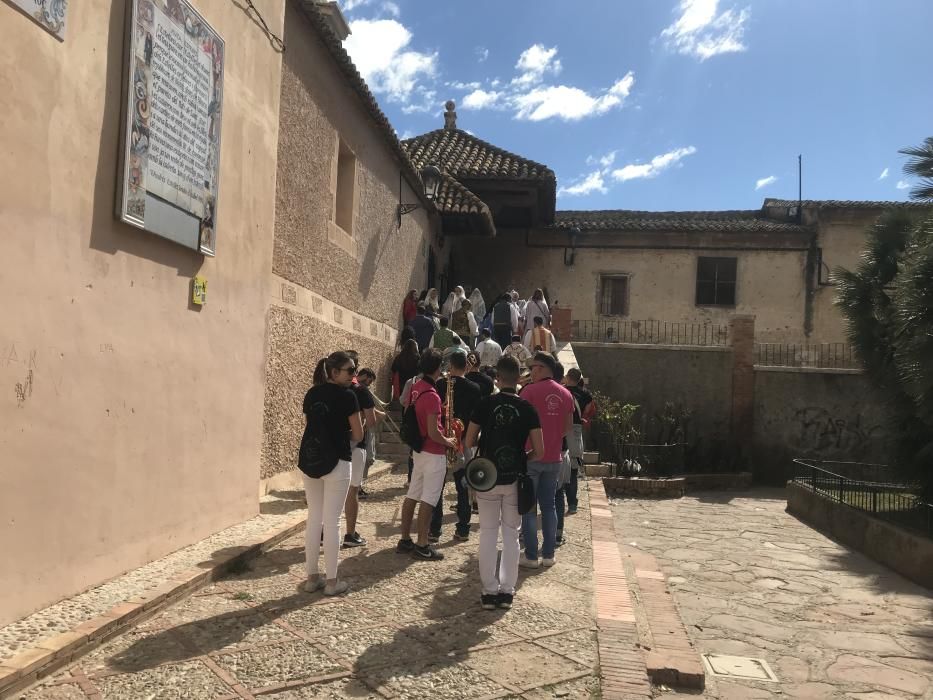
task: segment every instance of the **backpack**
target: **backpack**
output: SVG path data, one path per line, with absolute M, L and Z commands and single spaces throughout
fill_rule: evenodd
M 434 342 L 434 348 L 441 350 L 445 350 L 455 344 L 453 331 L 448 328 L 444 328 L 442 327 L 436 331 L 433 338 Z
M 471 336 L 470 335 L 469 323 L 466 310 L 462 309 L 459 309 L 451 315 L 450 328 L 462 338 Z
M 493 307 L 493 325 L 504 325 L 511 326 L 511 306 L 508 302 L 500 301 Z
M 420 430 L 415 409 L 415 405 L 420 398 L 427 392 L 424 392 L 408 405 L 403 413 L 399 430 L 399 434 L 402 442 L 408 446 L 415 452 L 421 453 L 423 447 L 424 439 L 420 432 Z
M 325 402 L 317 402 L 312 405 L 307 428 L 304 433 L 299 450 L 298 467 L 305 474 L 313 478 L 320 478 L 330 473 L 336 466 L 339 460 L 335 446 L 323 421 L 331 410 Z

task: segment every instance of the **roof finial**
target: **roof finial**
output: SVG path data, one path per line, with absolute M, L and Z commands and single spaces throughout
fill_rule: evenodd
M 454 100 L 448 100 L 445 105 L 447 111 L 444 113 L 445 121 L 444 128 L 450 130 L 457 129 L 456 119 L 457 117 L 455 109 L 456 106 Z

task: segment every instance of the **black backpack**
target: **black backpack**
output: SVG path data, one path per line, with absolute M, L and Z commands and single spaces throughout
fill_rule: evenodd
M 339 460 L 336 448 L 331 437 L 328 433 L 324 420 L 331 410 L 325 402 L 317 402 L 312 405 L 308 423 L 301 442 L 298 460 L 298 467 L 305 474 L 313 478 L 319 478 L 328 474 L 335 468 Z
M 408 407 L 404 410 L 400 426 L 400 437 L 403 443 L 410 447 L 413 451 L 419 453 L 422 451 L 424 440 L 421 434 L 415 409 L 415 405 L 420 398 L 425 394 L 423 393 L 410 403 Z
M 511 305 L 505 301 L 499 301 L 493 308 L 493 325 L 511 325 Z

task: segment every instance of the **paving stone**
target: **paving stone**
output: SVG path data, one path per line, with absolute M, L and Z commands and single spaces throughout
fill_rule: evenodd
M 863 657 L 852 655 L 842 655 L 827 670 L 828 677 L 833 680 L 849 682 L 861 682 L 909 693 L 920 694 L 930 687 L 930 679 L 913 672 L 897 668 Z
M 301 640 L 237 651 L 220 655 L 215 659 L 218 665 L 229 672 L 242 684 L 247 687 L 260 687 L 318 676 L 345 670 L 308 642 Z
M 406 623 L 405 633 L 430 648 L 436 653 L 446 654 L 452 651 L 462 651 L 476 646 L 515 642 L 521 639 L 506 629 L 502 622 L 504 611 L 484 611 L 474 610 L 441 620 L 420 620 Z
M 802 700 L 833 700 L 839 697 L 837 688 L 833 685 L 826 683 L 811 682 L 809 683 L 787 684 L 782 686 L 782 690 L 785 696 Z
M 344 700 L 349 697 L 358 700 L 382 700 L 381 696 L 367 687 L 360 680 L 349 678 L 312 684 L 259 696 L 265 700 Z
M 78 685 L 74 684 L 62 684 L 59 685 L 40 687 L 35 688 L 22 696 L 23 700 L 86 700 L 87 697 Z
M 80 668 L 89 675 L 97 673 L 114 672 L 135 672 L 149 669 L 164 663 L 186 661 L 194 656 L 193 652 L 185 648 L 175 635 L 165 631 L 148 631 L 135 629 L 120 636 L 107 644 L 96 649 L 79 661 Z
M 402 667 L 385 667 L 368 671 L 365 675 L 367 683 L 408 700 L 436 700 L 440 698 L 463 699 L 475 698 L 505 692 L 504 688 L 467 665 L 458 658 L 452 658 L 447 660 L 434 660 L 430 661 L 416 660 L 407 663 Z
M 114 675 L 95 680 L 95 684 L 104 700 L 125 700 L 129 698 L 179 698 L 195 700 L 220 698 L 230 693 L 230 689 L 206 666 L 198 660 L 186 663 L 162 666 L 135 673 Z
M 222 650 L 271 641 L 275 641 L 291 637 L 290 633 L 258 613 L 240 616 L 215 618 L 188 625 L 183 628 L 176 628 L 190 640 L 202 652 L 206 654 Z

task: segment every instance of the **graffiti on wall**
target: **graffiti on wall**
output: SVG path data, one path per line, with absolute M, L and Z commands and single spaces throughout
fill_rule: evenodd
M 870 449 L 874 443 L 883 437 L 883 425 L 871 425 L 859 414 L 847 417 L 834 414 L 822 407 L 805 407 L 795 411 L 795 419 L 799 425 L 799 445 L 816 452 L 848 453 L 855 457 L 860 452 Z

